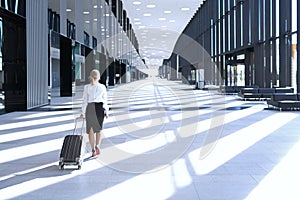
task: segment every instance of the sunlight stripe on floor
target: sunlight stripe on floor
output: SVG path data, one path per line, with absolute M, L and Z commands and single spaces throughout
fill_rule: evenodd
M 215 148 L 211 151 L 209 155 L 201 160 L 199 158 L 201 148 L 195 150 L 189 153 L 189 158 L 192 165 L 195 171 L 198 175 L 208 174 L 241 153 L 272 133 L 289 122 L 294 119 L 299 115 L 291 113 L 277 113 L 273 115 L 237 131 L 229 135 L 218 140 Z
M 55 133 L 62 133 L 68 131 L 69 134 L 72 134 L 72 130 L 74 129 L 74 123 L 69 123 L 67 124 L 50 126 L 42 128 L 39 128 L 27 130 L 4 134 L 0 135 L 0 139 L 1 143 L 10 142 L 18 140 L 31 138 L 33 137 L 42 136 Z
M 74 116 L 72 115 L 65 115 L 67 116 L 54 117 L 42 119 L 33 120 L 21 122 L 16 123 L 16 122 L 9 123 L 1 125 L 0 126 L 0 131 L 3 130 L 7 130 L 17 128 L 21 128 L 28 127 L 36 125 L 43 125 L 51 123 L 59 122 L 63 122 L 69 120 L 74 120 Z
M 29 111 L 23 114 L 25 115 L 16 117 L 16 119 L 26 119 L 33 120 L 31 119 L 36 118 L 53 117 L 57 117 L 61 115 L 68 115 L 73 113 L 74 115 L 74 110 L 70 111 L 59 111 L 43 112 L 31 112 Z
M 253 107 L 228 113 L 227 115 L 225 111 L 223 111 L 217 110 L 212 112 L 212 118 L 198 122 L 198 126 L 199 128 L 198 130 L 190 131 L 184 131 L 187 130 L 191 130 L 192 125 L 194 124 L 186 124 L 188 125 L 182 124 L 184 125 L 177 130 L 180 132 L 180 136 L 185 137 L 189 137 L 195 134 L 202 133 L 214 128 L 225 125 L 226 124 L 251 115 L 259 112 L 263 110 L 263 107 L 259 106 L 253 106 Z
M 86 162 L 84 163 L 84 167 L 81 168 L 81 170 L 75 170 L 70 172 L 72 173 L 64 174 L 62 171 L 63 176 L 45 177 L 37 178 L 19 183 L 2 189 L 0 191 L 0 195 L 1 199 L 12 199 L 29 193 L 54 184 L 58 184 L 58 183 L 72 178 L 92 171 L 100 168 L 103 167 L 102 165 L 94 160 L 90 161 L 92 162 Z M 45 165 L 44 168 L 49 167 L 49 165 Z M 36 170 L 40 170 L 43 168 L 38 168 L 40 169 L 36 169 Z M 57 165 L 57 170 L 59 170 L 58 167 Z M 33 172 L 35 171 L 31 171 L 29 172 Z
M 26 157 L 34 156 L 61 149 L 63 142 L 63 138 L 59 138 L 61 139 L 50 140 L 33 144 L 26 145 L 22 146 L 17 146 L 13 148 L 0 151 L 0 156 L 1 158 L 0 163 L 4 163 L 19 159 L 28 158 Z
M 247 200 L 258 199 L 300 199 L 300 193 L 299 189 L 300 181 L 300 164 L 299 160 L 300 144 L 299 140 L 291 149 L 287 154 L 280 162 L 280 163 L 276 165 L 274 169 L 267 174 L 259 183 L 249 194 L 245 199 Z

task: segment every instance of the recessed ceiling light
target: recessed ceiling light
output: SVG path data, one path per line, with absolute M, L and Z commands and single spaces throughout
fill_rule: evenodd
M 165 21 L 167 19 L 165 18 L 159 18 L 159 21 Z
M 142 9 L 138 8 L 135 10 L 139 11 Z
M 133 24 L 139 25 L 142 23 L 140 22 L 136 22 Z
M 168 11 L 164 11 L 165 14 L 169 14 L 173 12 L 166 10 Z
M 143 16 L 148 17 L 152 15 L 149 13 L 144 13 Z
M 140 21 L 140 19 L 139 18 L 135 18 L 132 20 L 136 21 Z
M 66 12 L 71 12 L 73 10 L 69 8 L 68 9 L 67 7 Z
M 95 18 L 94 21 L 97 21 L 97 18 Z
M 150 8 L 155 8 L 157 6 L 153 4 L 149 4 L 145 7 Z
M 87 22 L 87 24 L 91 22 L 89 21 L 85 21 L 86 24 Z
M 189 11 L 191 9 L 187 7 L 184 7 L 180 9 L 183 11 Z
M 139 1 L 134 1 L 133 4 L 136 5 L 140 5 L 142 3 Z
M 95 8 L 95 9 L 99 7 L 96 5 L 94 5 L 93 8 Z
M 89 13 L 89 11 L 84 11 L 83 13 L 84 15 L 88 15 Z
M 141 29 L 145 28 L 145 26 L 139 26 L 140 30 Z
M 175 23 L 177 21 L 173 20 L 169 20 L 170 23 Z

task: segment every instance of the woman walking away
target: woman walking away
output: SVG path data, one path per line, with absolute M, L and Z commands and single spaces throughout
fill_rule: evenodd
M 100 72 L 95 69 L 90 72 L 89 79 L 91 83 L 84 86 L 83 97 L 82 112 L 79 118 L 86 118 L 86 131 L 89 136 L 89 142 L 91 146 L 92 152 L 92 158 L 100 154 L 99 146 L 100 144 L 100 136 L 103 125 L 104 117 L 108 118 L 108 110 L 109 110 L 107 102 L 107 94 L 106 87 L 102 84 L 99 83 L 100 76 Z M 96 133 L 96 138 L 94 137 Z

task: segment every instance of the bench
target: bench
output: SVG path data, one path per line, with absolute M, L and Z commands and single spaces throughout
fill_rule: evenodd
M 243 88 L 238 94 L 238 96 L 244 100 L 250 99 L 261 100 L 267 100 L 271 99 L 272 95 L 275 93 L 281 93 L 279 94 L 286 93 L 293 93 L 295 89 L 291 88 Z
M 271 106 L 280 110 L 284 110 L 289 109 L 296 110 L 300 109 L 300 94 L 288 93 L 274 93 L 271 97 L 271 99 L 267 101 L 268 107 Z

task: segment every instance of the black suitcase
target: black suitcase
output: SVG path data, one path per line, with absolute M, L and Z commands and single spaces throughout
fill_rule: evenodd
M 77 126 L 77 123 L 78 119 L 76 119 L 75 122 L 75 127 L 73 133 L 73 135 L 69 135 L 65 136 L 63 143 L 63 144 L 60 155 L 59 164 L 59 169 L 64 169 L 64 166 L 70 165 L 77 166 L 78 169 L 81 169 L 82 161 L 81 155 L 82 139 L 83 141 L 82 130 L 80 135 L 76 134 L 75 134 Z M 82 127 L 81 129 L 83 129 L 83 124 Z

